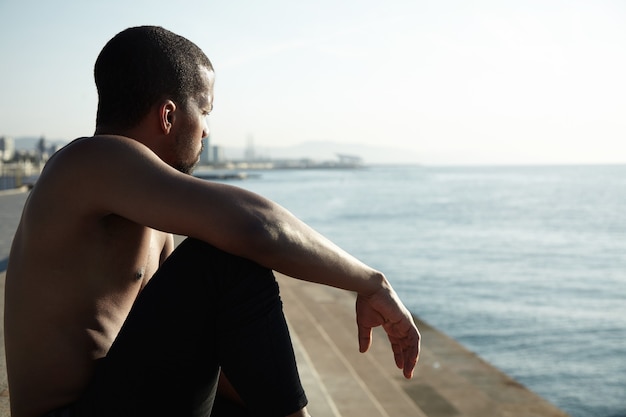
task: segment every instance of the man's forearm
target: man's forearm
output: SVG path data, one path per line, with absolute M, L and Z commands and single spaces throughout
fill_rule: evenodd
M 269 211 L 264 217 L 262 232 L 256 233 L 254 237 L 247 239 L 247 243 L 252 250 L 245 256 L 265 266 L 295 278 L 327 285 L 353 291 L 363 295 L 369 295 L 388 285 L 383 274 L 366 265 L 342 249 L 298 219 L 282 207 L 271 203 Z

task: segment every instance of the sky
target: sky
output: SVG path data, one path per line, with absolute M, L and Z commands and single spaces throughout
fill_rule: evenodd
M 68 0 L 64 1 L 0 0 L 0 137 L 43 136 L 49 139 L 69 139 L 94 133 L 97 96 L 93 78 L 93 63 L 106 41 L 128 26 L 160 25 L 192 40 L 207 53 L 216 70 L 214 111 L 209 118 L 212 144 L 228 147 L 244 147 L 251 142 L 260 149 L 293 146 L 310 140 L 380 147 L 383 160 L 386 150 L 394 150 L 399 162 L 418 162 L 426 165 L 626 163 L 626 2 L 622 0 L 557 1 L 419 0 L 277 0 L 181 1 L 143 0 Z

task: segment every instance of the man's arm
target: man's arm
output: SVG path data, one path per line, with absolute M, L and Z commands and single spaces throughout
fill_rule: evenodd
M 60 157 L 50 161 L 74 190 L 81 213 L 101 218 L 108 214 L 115 214 L 152 228 L 181 235 L 191 236 L 207 242 L 225 251 L 248 259 L 292 277 L 357 292 L 359 296 L 357 313 L 361 351 L 369 346 L 371 327 L 382 325 L 389 335 L 398 366 L 404 369 L 405 377 L 410 375 L 417 359 L 419 344 L 419 335 L 410 314 L 402 304 L 383 274 L 369 267 L 338 247 L 298 219 L 282 207 L 258 195 L 233 186 L 205 181 L 179 172 L 163 162 L 149 149 L 134 140 L 118 137 L 97 137 L 83 140 L 70 145 Z

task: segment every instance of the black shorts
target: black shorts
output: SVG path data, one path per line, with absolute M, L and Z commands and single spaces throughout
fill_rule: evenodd
M 300 410 L 308 403 L 299 379 L 292 346 L 283 312 L 277 284 L 271 271 L 245 259 L 231 255 L 195 239 L 186 239 L 164 263 L 141 293 L 107 356 L 98 362 L 92 382 L 79 400 L 66 408 L 51 412 L 49 417 L 103 417 L 146 416 L 207 417 L 211 414 L 220 369 L 228 378 L 245 404 L 249 416 L 284 416 Z

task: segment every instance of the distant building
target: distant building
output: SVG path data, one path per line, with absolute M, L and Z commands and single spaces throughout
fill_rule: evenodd
M 358 156 L 355 155 L 339 154 L 340 153 L 336 154 L 339 159 L 339 163 L 341 164 L 348 165 L 361 165 L 363 162 L 362 158 Z
M 44 163 L 48 160 L 50 155 L 48 145 L 46 139 L 42 136 L 39 140 L 38 142 L 35 150 L 37 154 L 38 160 L 38 162 Z
M 256 152 L 254 144 L 254 140 L 252 135 L 248 135 L 246 147 L 244 153 L 244 159 L 247 161 L 254 161 L 256 158 Z
M 200 162 L 199 160 L 200 165 L 207 165 L 211 163 L 212 161 L 211 149 L 210 142 L 210 137 L 209 137 L 202 139 L 203 147 L 202 152 L 200 156 Z
M 219 146 L 212 146 L 211 149 L 211 162 L 214 163 L 219 163 L 224 161 L 224 151 L 223 147 Z
M 9 137 L 2 136 L 0 139 L 0 160 L 7 162 L 12 160 L 15 155 L 15 144 L 13 139 Z

